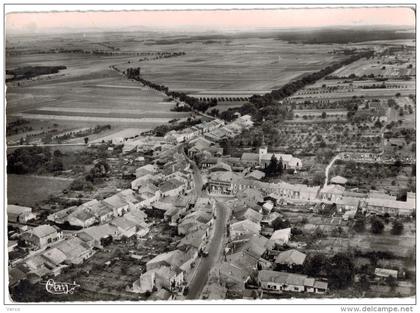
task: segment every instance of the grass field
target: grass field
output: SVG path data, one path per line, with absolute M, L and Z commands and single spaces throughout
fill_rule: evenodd
M 37 203 L 47 199 L 51 195 L 57 194 L 69 186 L 72 181 L 71 179 L 67 179 L 54 177 L 34 176 L 28 175 L 21 175 L 7 174 L 7 200 L 9 204 L 16 204 L 33 207 Z

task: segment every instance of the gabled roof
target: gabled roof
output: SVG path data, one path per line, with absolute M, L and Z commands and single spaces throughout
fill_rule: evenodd
M 245 220 L 234 223 L 230 225 L 231 230 L 234 231 L 250 233 L 258 234 L 260 232 L 261 226 L 247 219 Z
M 45 250 L 47 251 L 43 253 L 43 257 L 47 259 L 50 263 L 51 262 L 56 266 L 62 263 L 66 260 L 66 256 L 63 252 L 56 248 Z
M 258 162 L 259 160 L 259 154 L 257 153 L 250 153 L 244 152 L 241 157 L 241 161 L 246 162 Z
M 245 252 L 249 254 L 255 258 L 260 258 L 264 253 L 270 245 L 269 246 L 269 241 L 266 237 L 259 235 L 253 235 L 248 241 L 242 249 Z
M 262 218 L 262 214 L 259 213 L 252 209 L 249 208 L 244 212 L 243 217 L 244 215 L 245 219 L 248 219 L 255 223 L 259 224 L 261 222 Z
M 343 194 L 345 190 L 345 187 L 338 185 L 334 184 L 330 184 L 322 188 L 320 192 L 323 193 L 341 194 Z
M 160 191 L 162 192 L 166 192 L 172 190 L 173 190 L 180 187 L 184 185 L 184 183 L 174 178 L 170 179 L 171 180 L 166 181 L 160 185 L 159 186 Z
M 232 171 L 231 166 L 223 162 L 219 161 L 218 163 L 213 166 L 209 168 L 209 171 Z
M 203 237 L 206 231 L 205 229 L 200 229 L 198 230 L 190 233 L 183 237 L 177 246 L 177 247 L 181 248 L 182 247 L 193 247 L 197 249 L 199 248 L 203 241 Z
M 7 213 L 10 214 L 21 214 L 30 212 L 33 210 L 29 207 L 27 207 L 16 205 L 8 204 L 7 207 Z
M 280 240 L 288 242 L 287 241 L 289 240 L 291 233 L 291 228 L 284 228 L 286 229 L 281 229 L 274 232 L 271 237 L 270 239 L 274 241 Z
M 306 257 L 306 254 L 300 252 L 294 249 L 284 251 L 280 253 L 279 254 L 276 258 L 275 263 L 279 264 L 294 265 L 303 265 L 304 262 Z
M 332 178 L 331 177 L 330 183 L 334 184 L 345 185 L 347 183 L 347 179 L 341 176 L 336 176 Z
M 179 250 L 174 250 L 169 252 L 158 255 L 147 263 L 146 266 L 155 263 L 164 262 L 171 266 L 180 267 L 185 261 L 186 256 L 185 253 Z
M 57 232 L 57 230 L 53 227 L 49 225 L 40 225 L 30 230 L 30 233 L 37 237 L 42 238 Z
M 104 224 L 102 225 L 94 226 L 86 228 L 79 232 L 77 236 L 84 240 L 84 241 L 95 240 L 99 241 L 100 239 L 105 238 L 109 236 L 114 236 L 117 231 L 116 227 L 108 224 Z
M 88 251 L 90 250 L 89 246 L 84 242 L 80 239 L 76 237 L 73 237 L 73 238 L 65 240 L 59 243 L 56 247 L 58 249 L 66 255 L 67 259 L 72 259 L 76 257 L 78 257 L 84 254 Z
M 129 220 L 124 217 L 117 217 L 119 218 L 114 218 L 110 223 L 110 224 L 122 229 L 126 231 L 135 227 L 136 226 L 133 222 Z
M 261 171 L 257 170 L 255 170 L 253 171 L 247 175 L 246 174 L 245 178 L 256 179 L 256 180 L 260 180 L 265 177 L 265 173 Z

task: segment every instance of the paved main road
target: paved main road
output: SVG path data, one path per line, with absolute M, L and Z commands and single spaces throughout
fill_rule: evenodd
M 223 249 L 223 244 L 225 235 L 226 225 L 228 214 L 227 208 L 220 202 L 216 201 L 216 216 L 214 234 L 208 246 L 208 257 L 202 257 L 199 263 L 194 276 L 189 286 L 189 292 L 186 299 L 199 299 L 201 295 L 203 289 L 207 282 L 209 273 L 212 268 L 218 260 Z

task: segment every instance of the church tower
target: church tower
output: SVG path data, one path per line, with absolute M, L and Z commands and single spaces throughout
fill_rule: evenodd
M 259 150 L 259 163 L 261 166 L 262 156 L 268 154 L 268 148 L 266 144 L 265 145 L 264 137 L 264 133 L 262 137 L 262 142 L 260 147 Z

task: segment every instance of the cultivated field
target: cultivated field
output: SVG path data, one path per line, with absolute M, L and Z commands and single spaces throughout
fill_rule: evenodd
M 249 39 L 216 40 L 209 43 L 202 41 L 196 41 L 186 44 L 184 42 L 153 46 L 175 51 L 181 50 L 187 52 L 184 56 L 141 63 L 132 62 L 121 67 L 141 66 L 142 73 L 146 79 L 166 85 L 171 89 L 185 91 L 195 96 L 212 95 L 238 96 L 259 93 L 264 93 L 280 86 L 308 72 L 316 71 L 333 62 L 342 59 L 343 56 L 327 53 L 335 47 L 328 45 L 314 45 L 292 44 L 272 39 L 248 38 Z
M 45 200 L 51 195 L 55 195 L 69 186 L 73 179 L 69 179 L 54 177 L 24 175 L 7 174 L 7 202 L 10 204 L 16 204 L 33 207 L 35 203 Z

